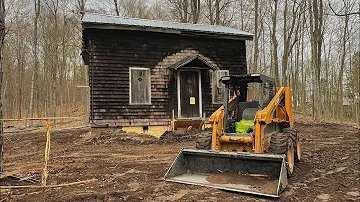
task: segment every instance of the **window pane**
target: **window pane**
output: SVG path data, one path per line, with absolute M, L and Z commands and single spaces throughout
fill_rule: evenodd
M 259 83 L 248 83 L 248 94 L 247 98 L 248 100 L 246 101 L 259 101 L 259 99 L 261 84 Z

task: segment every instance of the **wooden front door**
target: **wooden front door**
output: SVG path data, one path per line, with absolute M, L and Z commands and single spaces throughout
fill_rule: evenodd
M 179 95 L 180 107 L 179 112 L 181 118 L 187 118 L 200 117 L 200 112 L 201 102 L 199 88 L 200 83 L 199 82 L 199 72 L 197 71 L 180 71 L 179 74 L 179 87 L 180 91 L 178 97 Z

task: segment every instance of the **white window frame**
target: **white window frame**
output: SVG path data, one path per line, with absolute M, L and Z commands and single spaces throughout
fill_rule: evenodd
M 223 104 L 223 101 L 216 101 L 215 98 L 216 97 L 219 86 L 218 87 L 219 83 L 219 79 L 221 78 L 217 78 L 219 72 L 226 72 L 225 75 L 229 75 L 229 70 L 216 70 L 212 72 L 212 103 L 215 104 Z
M 129 67 L 129 105 L 151 105 L 151 70 L 150 68 L 138 67 Z M 149 83 L 148 81 L 149 102 L 147 103 L 132 103 L 131 94 L 132 96 L 132 88 L 131 84 L 132 70 L 144 70 L 149 72 Z

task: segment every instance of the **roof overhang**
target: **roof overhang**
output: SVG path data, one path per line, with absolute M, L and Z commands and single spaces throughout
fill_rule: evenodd
M 168 68 L 173 70 L 177 70 L 186 66 L 192 62 L 196 61 L 197 60 L 203 64 L 209 69 L 213 70 L 214 71 L 219 69 L 219 68 L 207 61 L 205 58 L 198 54 L 195 55 L 189 56 L 188 56 L 169 66 Z
M 111 16 L 99 14 L 85 13 L 85 14 L 81 22 L 84 29 L 91 28 L 97 29 L 120 30 L 128 30 L 139 31 L 152 32 L 165 33 L 176 34 L 186 36 L 197 36 L 211 38 L 218 38 L 236 40 L 252 40 L 254 35 L 250 33 L 244 32 L 233 28 L 213 25 L 194 24 L 186 23 L 182 23 L 162 21 L 141 19 L 129 18 L 124 18 L 116 16 Z
M 129 26 L 121 25 L 102 24 L 92 23 L 86 23 L 82 22 L 82 24 L 83 28 L 111 30 L 118 30 L 137 31 L 152 32 L 161 33 L 176 34 L 184 36 L 196 36 L 210 38 L 217 38 L 235 40 L 253 40 L 253 36 L 240 36 L 228 34 L 216 34 L 208 32 L 209 33 L 203 32 L 189 31 L 185 31 L 169 29 L 165 29 L 146 27 Z

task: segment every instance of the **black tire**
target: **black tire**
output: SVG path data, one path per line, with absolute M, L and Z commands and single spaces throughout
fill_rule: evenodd
M 270 153 L 277 154 L 286 154 L 288 146 L 289 139 L 289 135 L 286 133 L 276 133 L 271 136 L 270 145 L 268 149 L 269 154 Z
M 291 139 L 289 139 L 288 150 L 286 154 L 287 164 L 287 174 L 289 178 L 292 177 L 293 171 L 294 171 L 295 159 L 294 161 L 295 157 L 294 158 L 295 154 L 295 150 Z M 290 156 L 291 158 L 288 157 Z
M 283 131 L 283 133 L 287 133 L 290 134 L 291 139 L 292 139 L 294 150 L 294 157 L 295 157 L 294 159 L 295 163 L 298 163 L 300 160 L 297 149 L 296 141 L 299 140 L 300 142 L 300 134 L 299 134 L 297 129 L 295 128 L 284 128 Z M 300 154 L 301 156 L 301 153 Z
M 282 132 L 285 133 L 289 133 L 291 138 L 293 141 L 294 142 L 296 141 L 297 135 L 297 130 L 294 128 L 283 128 Z
M 210 132 L 204 132 L 200 133 L 197 139 L 196 144 L 196 149 L 209 150 L 211 149 L 212 135 L 212 133 Z
M 288 163 L 287 167 L 287 171 L 288 177 L 292 177 L 291 176 L 293 172 L 294 164 L 294 158 L 295 154 L 294 151 L 293 142 L 290 134 L 288 133 L 276 133 L 271 136 L 270 145 L 268 149 L 269 154 L 270 153 L 277 154 L 284 154 L 286 155 L 287 163 Z M 288 150 L 291 150 L 292 152 L 292 160 L 291 165 L 293 166 L 289 166 L 288 157 Z

